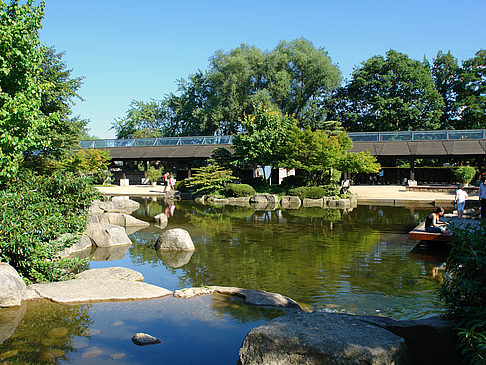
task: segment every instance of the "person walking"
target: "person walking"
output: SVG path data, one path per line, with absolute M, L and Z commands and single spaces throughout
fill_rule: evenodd
M 459 187 L 456 191 L 455 200 L 455 206 L 457 211 L 458 217 L 458 218 L 462 218 L 466 201 L 468 199 L 468 195 L 466 191 L 464 190 L 463 189 L 463 185 L 459 185 Z
M 485 218 L 486 216 L 486 177 L 484 177 L 483 176 L 482 181 L 479 187 L 479 198 L 481 214 L 481 218 Z

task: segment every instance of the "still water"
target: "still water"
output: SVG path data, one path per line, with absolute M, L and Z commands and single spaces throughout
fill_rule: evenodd
M 195 252 L 171 253 L 156 252 L 152 247 L 163 230 L 153 225 L 129 234 L 134 244 L 127 249 L 93 252 L 89 268 L 123 266 L 142 272 L 145 282 L 173 290 L 188 287 L 210 285 L 233 286 L 281 293 L 311 308 L 371 315 L 383 315 L 398 319 L 411 319 L 427 317 L 441 312 L 441 306 L 436 297 L 436 290 L 440 284 L 432 275 L 432 269 L 445 258 L 436 253 L 410 252 L 415 245 L 407 240 L 408 231 L 431 210 L 397 207 L 359 206 L 351 210 L 308 208 L 293 210 L 256 211 L 252 208 L 202 205 L 183 202 L 168 207 L 160 200 L 140 199 L 141 207 L 133 216 L 148 221 L 161 212 L 166 212 L 170 218 L 167 228 L 182 228 L 190 232 L 196 248 Z M 284 313 L 284 311 L 243 305 L 239 299 L 223 296 L 202 296 L 192 299 L 164 298 L 146 301 L 67 306 L 53 303 L 31 302 L 18 309 L 0 310 L 0 342 L 3 327 L 16 328 L 14 335 L 0 345 L 0 360 L 13 363 L 108 363 L 127 364 L 158 362 L 170 364 L 234 364 L 243 338 L 254 327 Z M 150 333 L 163 341 L 158 345 L 138 347 L 129 340 L 137 332 Z

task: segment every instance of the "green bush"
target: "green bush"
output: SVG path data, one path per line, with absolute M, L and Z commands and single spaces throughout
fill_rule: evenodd
M 297 187 L 304 186 L 306 183 L 306 178 L 302 176 L 291 175 L 286 177 L 282 180 L 282 181 L 280 185 L 282 188 L 289 189 Z
M 470 166 L 460 166 L 454 169 L 454 174 L 459 183 L 469 184 L 474 177 L 476 173 L 476 169 Z
M 16 179 L 11 181 L 0 194 L 0 259 L 9 263 L 15 268 L 27 283 L 61 280 L 69 276 L 67 270 L 80 261 L 75 259 L 54 260 L 55 254 L 64 248 L 74 244 L 73 240 L 59 242 L 54 240 L 67 233 L 81 233 L 85 230 L 87 222 L 87 209 L 93 200 L 99 196 L 89 179 L 79 177 L 71 173 L 64 173 L 58 172 L 49 176 L 37 176 L 26 171 L 18 175 Z
M 190 179 L 186 179 L 184 180 L 176 181 L 175 186 L 174 185 L 175 190 L 182 192 L 188 192 L 194 189 L 189 186 Z
M 150 165 L 145 172 L 145 178 L 149 180 L 151 183 L 156 182 L 162 177 L 163 173 L 162 169 L 158 169 L 151 165 Z
M 255 189 L 251 186 L 247 184 L 229 184 L 225 186 L 224 191 L 223 191 L 225 196 L 230 197 L 247 197 L 255 195 L 256 193 Z
M 315 187 L 299 187 L 291 189 L 288 191 L 288 195 L 294 196 L 298 196 L 301 199 L 309 198 L 310 199 L 318 199 L 322 198 L 327 195 L 326 194 L 326 190 L 321 187 L 317 187 L 313 186 Z
M 241 178 L 240 181 L 241 184 L 247 184 L 253 187 L 254 188 L 266 186 L 265 181 L 263 177 L 253 177 L 249 178 Z
M 450 255 L 447 261 L 445 279 L 440 291 L 440 296 L 444 300 L 446 308 L 445 317 L 455 323 L 459 341 L 459 346 L 465 362 L 472 364 L 483 364 L 486 357 L 486 240 L 483 234 L 479 234 L 474 230 L 466 228 L 462 230 L 454 230 L 455 235 Z M 483 233 L 486 228 L 486 221 L 481 221 Z

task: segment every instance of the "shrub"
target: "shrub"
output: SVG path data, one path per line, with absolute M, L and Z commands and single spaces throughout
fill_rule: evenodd
M 149 180 L 151 183 L 156 182 L 157 182 L 159 178 L 161 178 L 163 173 L 162 169 L 158 169 L 153 166 L 150 165 L 145 172 L 145 178 Z
M 256 193 L 255 189 L 251 186 L 247 184 L 229 184 L 225 186 L 224 191 L 225 196 L 232 197 L 246 197 L 255 195 Z
M 444 300 L 446 308 L 445 317 L 455 323 L 459 341 L 459 346 L 465 361 L 471 364 L 483 364 L 486 357 L 486 247 L 484 235 L 467 228 L 462 230 L 454 230 L 455 235 L 450 255 L 447 261 L 445 279 L 440 291 L 440 296 Z M 486 223 L 482 221 L 482 231 L 486 230 Z
M 247 184 L 253 187 L 254 188 L 265 186 L 266 186 L 265 181 L 263 177 L 251 177 L 249 178 L 241 178 L 240 181 L 243 184 Z
M 195 174 L 189 179 L 188 186 L 194 188 L 198 194 L 203 194 L 207 195 L 216 194 L 223 189 L 224 186 L 234 180 L 235 178 L 232 174 L 231 170 L 222 168 L 222 167 L 216 164 L 212 164 L 207 166 L 195 169 Z
M 56 173 L 50 176 L 37 176 L 27 172 L 23 172 L 0 193 L 0 259 L 9 263 L 15 268 L 27 283 L 60 280 L 69 276 L 67 270 L 80 261 L 75 259 L 54 260 L 55 254 L 64 248 L 73 244 L 73 240 L 60 242 L 54 240 L 67 233 L 81 233 L 85 230 L 87 222 L 87 214 L 86 209 L 98 195 L 90 181 L 70 173 Z
M 282 188 L 288 189 L 306 185 L 306 179 L 302 176 L 291 175 L 286 177 L 282 180 L 282 181 L 280 185 Z
M 189 185 L 190 180 L 188 179 L 184 179 L 186 180 L 181 180 L 176 182 L 174 188 L 179 191 L 182 192 L 188 192 L 195 189 L 192 189 Z
M 324 188 L 320 187 L 299 187 L 288 190 L 288 195 L 297 196 L 301 199 L 309 198 L 310 199 L 318 199 L 322 198 L 327 195 L 326 194 L 326 190 Z
M 476 173 L 476 169 L 470 166 L 460 166 L 456 168 L 455 167 L 454 174 L 459 183 L 469 184 L 474 177 Z

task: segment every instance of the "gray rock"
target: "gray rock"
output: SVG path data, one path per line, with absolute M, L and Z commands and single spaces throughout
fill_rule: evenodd
M 187 264 L 190 260 L 195 250 L 187 251 L 177 251 L 161 250 L 157 250 L 157 255 L 165 265 L 174 268 L 178 268 L 183 266 Z
M 110 280 L 77 279 L 68 281 L 47 283 L 48 284 L 31 284 L 28 288 L 35 291 L 42 298 L 48 299 L 55 302 L 68 304 L 73 303 L 106 302 L 107 301 L 123 301 L 149 299 L 158 298 L 172 294 L 172 292 L 166 289 L 138 281 L 118 280 Z
M 195 249 L 194 245 L 189 233 L 185 230 L 178 228 L 168 230 L 161 235 L 157 240 L 155 246 L 155 250 L 185 250 L 190 251 Z
M 165 198 L 166 201 L 178 201 L 182 200 L 182 193 L 176 190 L 171 190 L 166 193 Z
M 206 287 L 199 287 L 182 289 L 174 292 L 174 297 L 187 298 L 191 298 L 199 295 L 210 294 L 221 294 L 241 297 L 244 298 L 244 303 L 257 306 L 265 306 L 303 310 L 301 306 L 295 301 L 287 297 L 277 293 L 265 292 L 266 291 L 244 289 L 235 287 L 210 286 Z
M 111 280 L 115 279 L 118 280 L 143 281 L 144 278 L 142 274 L 134 270 L 128 268 L 120 267 L 112 267 L 108 268 L 100 268 L 90 269 L 82 272 L 76 275 L 76 279 L 83 280 L 103 280 L 107 279 Z
M 155 344 L 161 343 L 161 341 L 155 337 L 152 336 L 144 333 L 137 333 L 132 337 L 132 341 L 137 345 L 141 346 Z
M 99 216 L 99 223 L 107 223 L 116 225 L 124 227 L 146 227 L 150 225 L 150 223 L 141 220 L 124 213 L 118 213 L 108 212 Z
M 303 207 L 321 207 L 321 209 L 324 205 L 324 199 L 313 199 L 305 198 L 303 201 Z
M 26 310 L 26 306 L 21 306 L 19 307 L 0 309 L 0 344 L 12 336 L 12 335 L 23 318 L 25 314 Z
M 262 204 L 260 205 L 266 204 L 266 205 L 270 204 L 274 205 L 279 203 L 279 200 L 278 195 L 272 194 L 254 194 L 250 199 L 250 204 Z
M 90 238 L 84 234 L 78 238 L 76 243 L 71 246 L 66 248 L 58 253 L 57 256 L 60 258 L 64 258 L 70 256 L 72 256 L 77 253 L 82 252 L 89 252 L 92 246 L 92 243 Z M 71 234 L 67 234 L 57 240 L 71 239 L 76 236 Z
M 334 208 L 349 208 L 351 205 L 351 203 L 349 199 L 332 199 L 327 202 L 327 203 L 329 207 Z
M 406 320 L 398 321 L 388 318 L 373 316 L 355 316 L 363 321 L 385 329 L 405 339 L 409 351 L 409 355 L 412 363 L 421 364 L 431 364 L 433 363 L 451 365 L 461 363 L 459 354 L 454 350 L 457 346 L 454 328 L 454 324 L 448 321 L 442 320 L 438 317 L 434 317 L 416 320 Z
M 352 364 L 401 365 L 410 364 L 404 339 L 376 326 L 363 322 L 352 316 L 346 316 L 333 313 L 318 312 L 308 313 L 296 312 L 275 319 L 250 331 L 244 340 L 239 352 L 239 363 L 244 365 L 249 364 L 281 365 L 290 364 Z
M 164 213 L 160 213 L 154 217 L 154 220 L 157 226 L 162 229 L 166 227 L 168 224 L 168 218 Z
M 299 209 L 302 204 L 302 203 L 301 199 L 297 196 L 283 196 L 280 201 L 280 205 L 285 209 Z
M 123 213 L 130 214 L 140 208 L 140 204 L 126 197 L 120 196 L 122 197 L 115 197 L 110 201 L 105 201 L 95 200 L 92 204 L 89 210 L 89 214 L 95 215 L 99 215 L 105 212 Z
M 126 245 L 132 243 L 128 237 L 126 233 L 124 228 L 116 225 L 105 223 L 96 223 L 92 224 L 89 224 L 87 228 L 85 233 L 97 247 L 106 247 L 120 245 Z
M 26 286 L 23 280 L 15 269 L 7 263 L 3 262 L 0 262 L 0 307 L 6 307 L 19 306 L 21 303 L 21 301 L 26 292 Z

